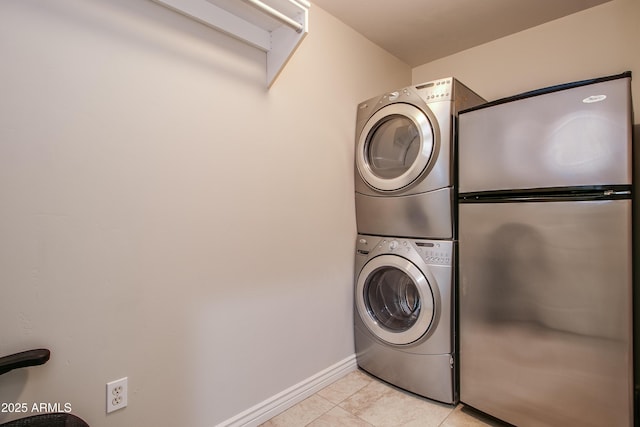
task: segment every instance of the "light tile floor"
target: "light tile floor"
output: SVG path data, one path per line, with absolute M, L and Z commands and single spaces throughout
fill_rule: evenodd
M 263 427 L 334 427 L 339 426 L 352 427 L 390 427 L 394 426 L 411 427 L 470 427 L 503 426 L 506 425 L 488 418 L 462 405 L 450 406 L 422 398 L 389 385 L 361 371 L 357 370 L 336 381 L 315 394 L 261 425 Z

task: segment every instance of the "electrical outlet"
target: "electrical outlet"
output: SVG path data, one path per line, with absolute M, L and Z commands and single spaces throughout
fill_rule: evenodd
M 106 400 L 106 412 L 109 413 L 123 408 L 127 406 L 127 400 L 128 378 L 124 376 L 124 378 L 107 383 Z

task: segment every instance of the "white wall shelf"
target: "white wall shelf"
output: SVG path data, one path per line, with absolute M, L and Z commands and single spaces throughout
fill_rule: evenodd
M 308 32 L 308 16 L 310 4 L 307 0 L 153 0 L 158 3 L 245 42 L 265 52 L 267 57 L 266 70 L 268 88 L 272 85 L 292 55 Z

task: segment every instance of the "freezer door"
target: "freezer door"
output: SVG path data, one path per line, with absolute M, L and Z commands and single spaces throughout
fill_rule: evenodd
M 631 107 L 630 78 L 626 77 L 534 96 L 463 113 L 459 117 L 459 189 L 460 193 L 497 190 L 509 190 L 600 185 L 625 185 L 631 183 Z
M 594 426 L 630 426 L 632 422 L 632 382 L 631 215 L 631 200 L 607 201 L 520 203 L 472 203 L 459 205 L 459 261 L 460 397 L 462 402 L 515 425 Z

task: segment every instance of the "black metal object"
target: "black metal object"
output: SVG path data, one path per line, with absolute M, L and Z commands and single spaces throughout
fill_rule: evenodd
M 14 369 L 32 366 L 41 365 L 47 362 L 50 357 L 50 351 L 47 349 L 34 349 L 2 357 L 0 357 L 0 375 L 8 372 Z
M 46 414 L 40 414 L 19 419 L 0 424 L 0 427 L 90 427 L 84 420 L 72 414 L 66 413 L 48 413 Z M 48 361 L 50 357 L 50 351 L 47 349 L 35 349 L 0 357 L 0 375 L 15 369 L 32 366 L 42 365 Z
M 90 427 L 85 421 L 74 415 L 65 413 L 53 413 L 49 414 L 42 414 L 14 420 L 6 423 L 0 424 L 0 427 Z

